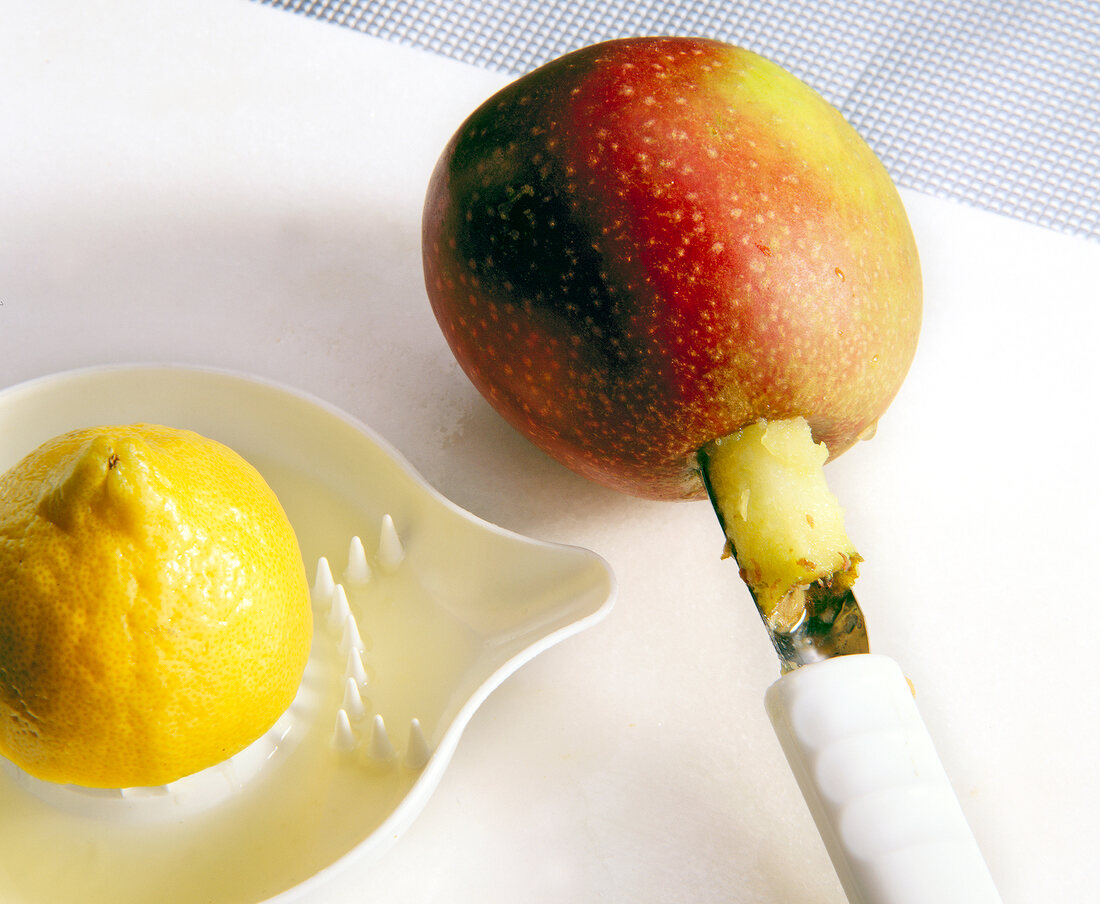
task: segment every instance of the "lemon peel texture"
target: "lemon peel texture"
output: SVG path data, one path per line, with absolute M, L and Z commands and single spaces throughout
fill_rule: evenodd
M 0 753 L 37 778 L 92 787 L 127 787 L 165 784 L 229 758 L 264 733 L 293 701 L 309 654 L 313 628 L 308 585 L 297 538 L 276 496 L 253 466 L 228 447 L 193 432 L 155 425 L 138 424 L 77 430 L 44 443 L 0 477 Z

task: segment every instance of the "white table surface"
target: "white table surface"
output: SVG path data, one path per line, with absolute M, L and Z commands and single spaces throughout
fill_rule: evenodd
M 0 387 L 60 370 L 110 362 L 167 361 L 226 367 L 288 382 L 342 407 L 384 435 L 446 496 L 485 519 L 534 536 L 591 547 L 609 560 L 620 582 L 618 603 L 606 621 L 535 659 L 495 692 L 474 718 L 439 789 L 410 830 L 375 864 L 339 872 L 314 898 L 319 902 L 732 902 L 736 904 L 835 904 L 844 898 L 762 708 L 763 691 L 777 676 L 776 659 L 732 564 L 720 561 L 722 535 L 707 504 L 658 504 L 628 498 L 585 482 L 534 449 L 500 420 L 467 382 L 446 348 L 422 289 L 418 240 L 421 199 L 436 156 L 462 118 L 506 80 L 502 76 L 241 0 L 7 2 L 0 35 Z M 1100 380 L 1095 344 L 1100 328 L 1100 246 L 907 191 L 925 269 L 926 315 L 919 359 L 877 435 L 830 466 L 830 480 L 848 510 L 849 530 L 867 559 L 859 589 L 875 648 L 902 663 L 1006 904 L 1095 900 L 1100 887 L 1095 683 L 1091 644 L 1100 631 L 1094 583 L 1100 557 L 1094 399 Z

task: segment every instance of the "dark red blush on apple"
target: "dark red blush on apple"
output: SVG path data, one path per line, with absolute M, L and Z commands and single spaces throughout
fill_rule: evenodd
M 433 308 L 459 363 L 494 407 L 539 446 L 584 475 L 630 493 L 658 498 L 702 497 L 696 456 L 700 447 L 757 419 L 803 415 L 835 457 L 875 423 L 901 384 L 913 354 L 920 320 L 920 280 L 915 245 L 893 184 L 877 159 L 831 107 L 777 67 L 729 45 L 686 39 L 636 39 L 594 46 L 562 58 L 506 87 L 471 116 L 444 151 L 429 188 L 424 221 L 424 277 Z

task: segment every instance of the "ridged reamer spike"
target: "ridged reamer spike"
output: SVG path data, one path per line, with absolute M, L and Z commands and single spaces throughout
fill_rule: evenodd
M 311 600 L 315 608 L 323 608 L 330 603 L 335 588 L 335 584 L 328 560 L 322 556 L 318 561 L 317 569 L 313 586 L 311 592 Z
M 362 541 L 358 536 L 354 536 L 350 542 L 349 549 L 347 567 L 345 571 L 345 579 L 350 586 L 361 586 L 367 584 L 372 576 Z
M 385 514 L 382 519 L 378 551 L 378 560 L 383 569 L 394 572 L 405 558 L 405 551 L 397 532 L 392 518 L 389 514 Z
M 383 763 L 392 759 L 395 755 L 395 751 L 386 731 L 382 717 L 376 714 L 373 719 L 369 743 L 366 750 L 366 755 L 369 760 L 376 763 Z
M 361 650 L 352 647 L 347 654 L 347 661 L 345 671 L 345 678 L 354 680 L 361 689 L 366 686 L 368 682 L 368 676 L 362 661 L 362 657 Z
M 335 632 L 341 631 L 351 612 L 345 591 L 341 584 L 337 584 L 334 590 L 327 622 L 330 631 Z
M 366 715 L 366 710 L 357 684 L 354 679 L 350 677 L 346 679 L 342 706 L 342 710 L 352 722 L 358 721 Z
M 430 758 L 431 752 L 418 719 L 413 718 L 410 724 L 408 743 L 405 755 L 405 762 L 410 768 L 417 769 L 423 768 Z
M 356 745 L 356 738 L 347 713 L 344 709 L 340 709 L 337 714 L 335 727 L 332 739 L 332 743 L 335 749 L 343 751 L 350 751 L 354 749 Z
M 365 650 L 365 645 L 358 630 L 358 626 L 354 615 L 349 611 L 344 623 L 338 648 L 341 655 L 346 656 L 353 650 Z

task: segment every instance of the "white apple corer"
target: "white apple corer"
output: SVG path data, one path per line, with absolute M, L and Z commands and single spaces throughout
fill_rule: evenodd
M 870 653 L 863 615 L 850 588 L 819 582 L 799 591 L 806 596 L 801 616 L 793 626 L 780 625 L 760 612 L 782 663 L 784 675 L 765 693 L 766 710 L 851 904 L 998 904 L 1002 901 L 917 707 L 911 687 L 897 664 L 888 657 Z

